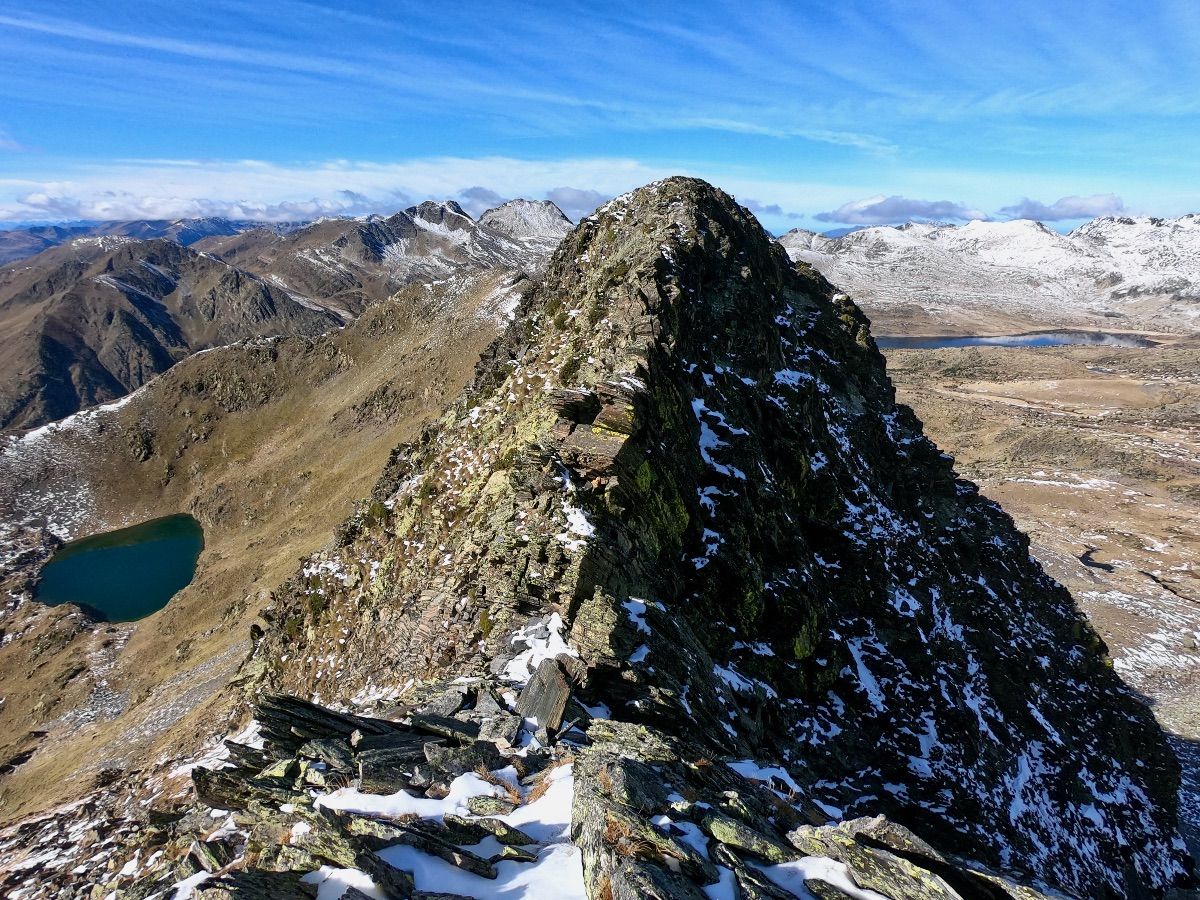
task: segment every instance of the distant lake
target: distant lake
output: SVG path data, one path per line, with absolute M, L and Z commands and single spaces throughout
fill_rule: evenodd
M 1057 331 L 995 336 L 934 336 L 930 337 L 878 336 L 874 339 L 881 349 L 931 349 L 978 346 L 1017 347 L 1048 347 L 1072 345 L 1085 346 L 1102 346 L 1122 348 L 1144 348 L 1155 346 L 1156 342 L 1137 335 L 1082 331 Z
M 153 520 L 134 526 L 77 540 L 61 547 L 43 569 L 36 590 L 36 599 L 49 605 L 75 603 L 99 618 L 110 621 L 133 621 L 147 616 L 161 608 L 193 578 L 198 557 L 203 547 L 203 530 L 195 518 L 186 513 Z

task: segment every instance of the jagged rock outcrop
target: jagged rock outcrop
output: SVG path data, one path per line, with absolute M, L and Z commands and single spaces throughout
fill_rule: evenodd
M 461 674 L 529 680 L 543 658 L 578 659 L 578 697 L 610 718 L 685 742 L 691 753 L 777 766 L 791 778 L 793 799 L 840 820 L 883 813 L 939 848 L 1084 897 L 1164 887 L 1186 871 L 1173 810 L 1178 767 L 1149 713 L 1110 670 L 1104 646 L 1065 591 L 1043 573 L 1008 516 L 961 479 L 895 398 L 863 315 L 809 268 L 794 268 L 748 212 L 702 181 L 671 179 L 610 202 L 572 232 L 461 400 L 420 442 L 395 452 L 373 498 L 340 533 L 340 547 L 310 560 L 281 596 L 246 677 L 329 702 L 404 697 L 405 684 Z M 682 892 L 678 873 L 639 855 L 632 891 Z M 579 838 L 604 848 L 584 857 L 590 892 L 614 872 L 612 836 Z M 631 806 L 647 816 L 659 802 Z

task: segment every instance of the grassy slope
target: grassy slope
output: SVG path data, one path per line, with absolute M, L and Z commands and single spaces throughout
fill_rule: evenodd
M 44 748 L 0 784 L 0 820 L 8 821 L 84 792 L 104 767 L 136 768 L 163 749 L 164 730 L 176 723 L 171 746 L 210 734 L 213 717 L 223 715 L 218 693 L 247 650 L 249 627 L 276 584 L 295 571 L 298 558 L 324 544 L 356 500 L 368 494 L 391 448 L 417 434 L 469 378 L 480 351 L 497 333 L 498 323 L 478 310 L 504 275 L 479 278 L 451 307 L 418 288 L 376 306 L 350 328 L 314 341 L 287 338 L 268 348 L 233 347 L 192 358 L 157 380 L 119 414 L 121 427 L 105 429 L 95 446 L 75 449 L 88 455 L 88 479 L 97 498 L 92 523 L 108 528 L 174 512 L 191 511 L 205 526 L 206 542 L 194 581 L 164 609 L 136 625 L 83 628 L 66 608 L 40 612 L 29 636 L 0 649 L 0 687 L 8 726 L 0 736 L 0 760 L 31 747 Z M 79 727 L 77 710 L 108 696 L 108 690 L 124 698 L 125 710 L 118 717 Z

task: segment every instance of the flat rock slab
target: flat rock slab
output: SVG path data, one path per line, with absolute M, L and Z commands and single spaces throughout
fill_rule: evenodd
M 413 713 L 409 718 L 410 725 L 415 729 L 434 735 L 453 739 L 465 743 L 470 743 L 476 740 L 479 734 L 479 725 L 475 723 L 465 722 L 455 718 L 423 713 Z
M 554 659 L 545 659 L 539 666 L 519 697 L 517 708 L 518 713 L 521 717 L 536 719 L 538 725 L 554 731 L 561 725 L 570 695 L 570 684 L 559 662 Z
M 254 716 L 260 725 L 260 733 L 269 747 L 279 755 L 294 755 L 302 745 L 313 739 L 339 738 L 346 741 L 355 730 L 365 734 L 389 734 L 398 730 L 397 726 L 387 721 L 333 711 L 293 695 L 270 693 L 263 695 L 254 707 Z

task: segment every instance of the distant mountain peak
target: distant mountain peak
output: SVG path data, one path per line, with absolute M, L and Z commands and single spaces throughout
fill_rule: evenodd
M 570 231 L 572 224 L 559 207 L 549 200 L 535 201 L 523 199 L 515 199 L 482 213 L 479 223 L 516 239 L 545 238 L 559 240 Z
M 467 228 L 474 224 L 474 220 L 456 201 L 450 200 L 438 201 L 428 200 L 409 208 L 405 211 L 415 219 L 454 228 Z

